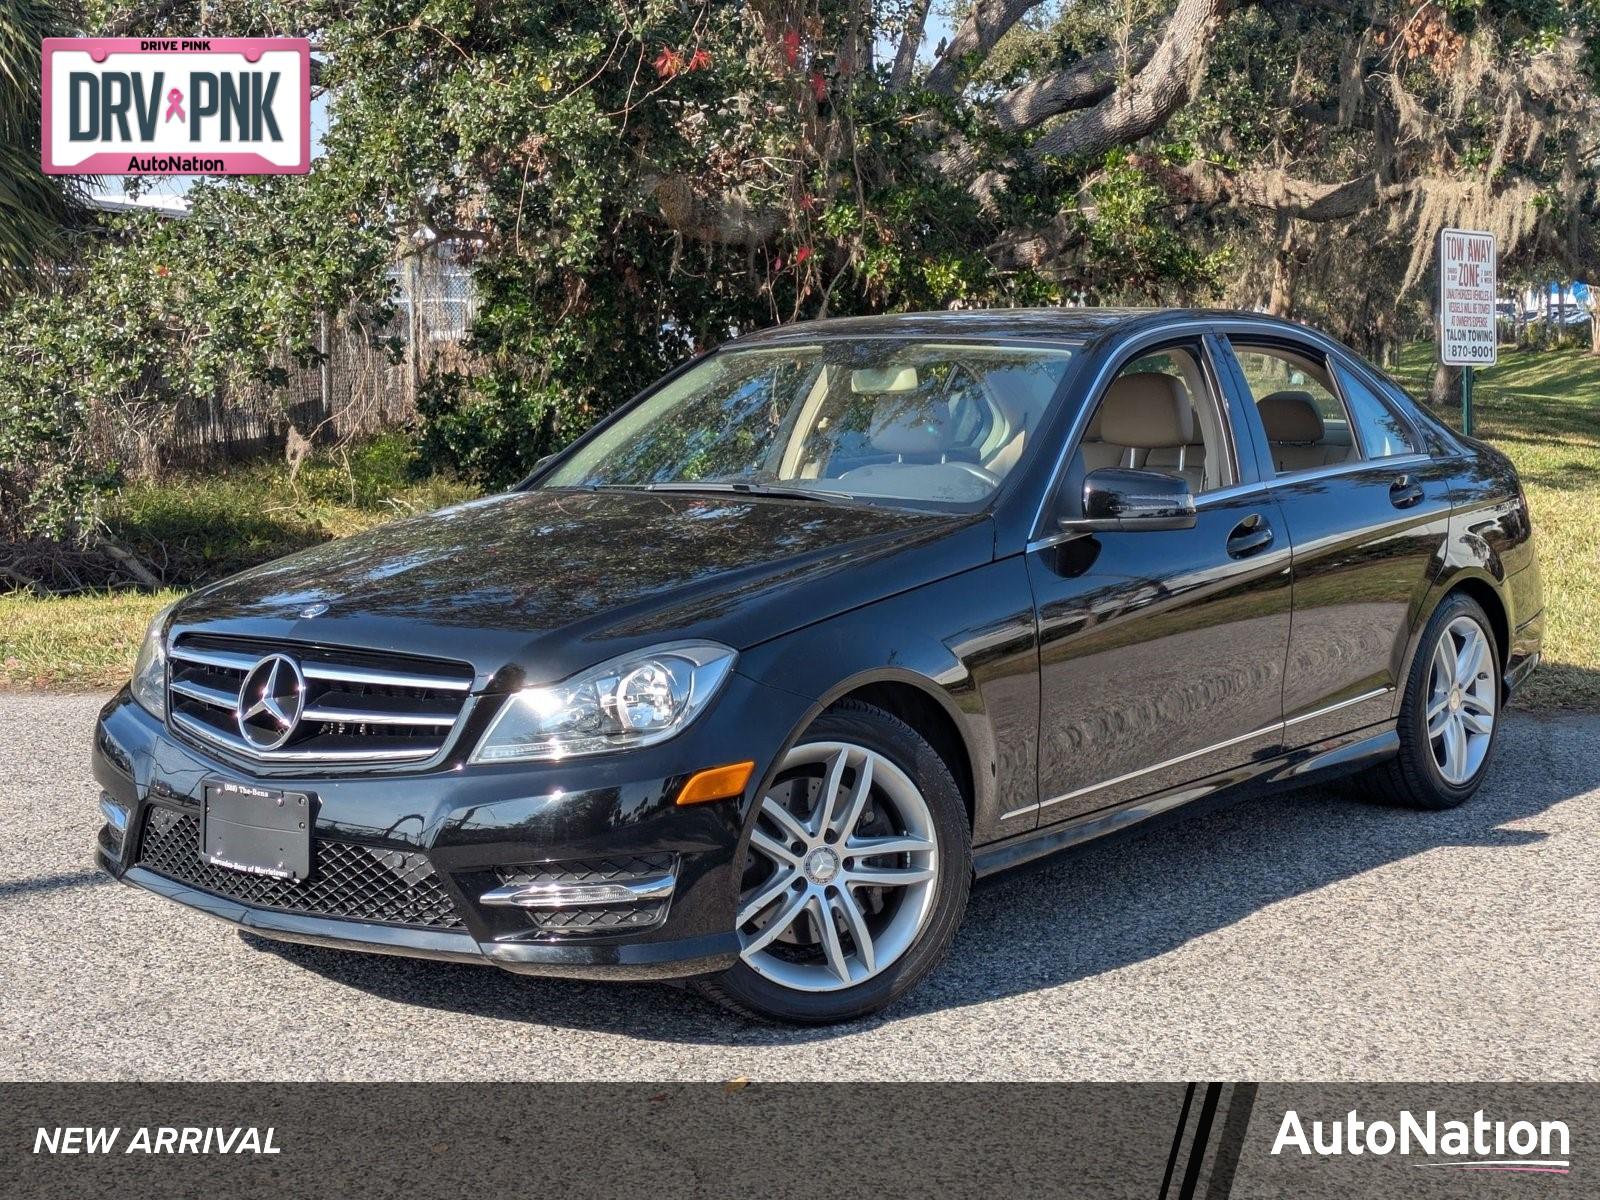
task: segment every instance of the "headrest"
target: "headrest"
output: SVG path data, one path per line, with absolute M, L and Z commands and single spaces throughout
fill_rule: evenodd
M 919 374 L 914 366 L 870 368 L 857 369 L 850 372 L 850 386 L 854 394 L 877 394 L 914 392 L 919 385 Z
M 1100 417 L 1101 434 L 1107 443 L 1139 449 L 1149 449 L 1187 446 L 1194 441 L 1193 410 L 1184 384 L 1176 377 L 1154 372 L 1136 372 L 1117 377 L 1107 390 Z
M 1303 443 L 1316 443 L 1323 440 L 1325 432 L 1324 422 L 1310 394 L 1302 391 L 1282 390 L 1263 397 L 1258 403 L 1258 411 L 1268 440 L 1272 442 Z
M 891 396 L 879 402 L 872 416 L 869 433 L 871 446 L 881 452 L 907 456 L 940 456 L 949 448 L 954 429 L 954 421 L 947 406 L 937 401 L 918 401 L 902 396 Z

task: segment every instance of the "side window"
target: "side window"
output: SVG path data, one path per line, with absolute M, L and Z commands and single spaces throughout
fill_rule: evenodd
M 1252 345 L 1233 342 L 1232 347 L 1261 418 L 1277 473 L 1283 475 L 1359 460 L 1360 454 L 1349 418 L 1324 358 L 1314 350 L 1273 345 Z
M 1373 459 L 1417 453 L 1413 436 L 1400 416 L 1374 392 L 1340 364 L 1336 364 L 1336 373 L 1366 456 Z
M 1186 344 L 1145 352 L 1121 367 L 1101 397 L 1078 451 L 1084 472 L 1119 466 L 1164 472 L 1184 478 L 1196 494 L 1229 485 L 1236 480 L 1222 411 L 1202 364 L 1198 348 Z

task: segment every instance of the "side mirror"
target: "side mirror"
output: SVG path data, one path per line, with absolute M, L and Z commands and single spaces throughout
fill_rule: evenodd
M 1064 530 L 1108 531 L 1177 530 L 1193 528 L 1196 522 L 1194 497 L 1187 482 L 1180 477 L 1161 472 L 1112 467 L 1099 469 L 1089 473 L 1083 481 L 1081 515 L 1063 513 L 1060 523 Z

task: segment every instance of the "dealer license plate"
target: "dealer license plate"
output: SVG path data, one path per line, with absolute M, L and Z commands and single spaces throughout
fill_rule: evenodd
M 205 785 L 201 829 L 201 854 L 206 862 L 232 870 L 301 882 L 309 877 L 311 866 L 311 831 L 314 809 L 312 797 L 305 793 L 274 790 L 228 781 L 211 781 Z

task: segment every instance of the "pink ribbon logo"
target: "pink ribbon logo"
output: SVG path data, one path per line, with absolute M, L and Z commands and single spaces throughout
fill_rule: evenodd
M 168 95 L 169 105 L 163 122 L 169 122 L 175 117 L 181 121 L 187 120 L 182 106 L 183 94 L 179 88 L 173 88 Z

